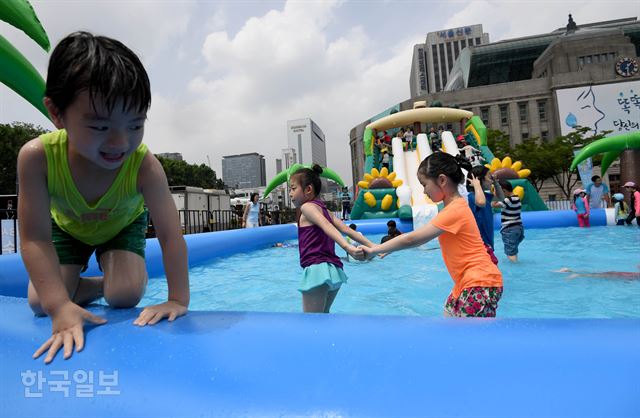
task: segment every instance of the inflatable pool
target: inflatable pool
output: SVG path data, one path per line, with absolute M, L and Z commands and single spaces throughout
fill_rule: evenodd
M 3 416 L 151 416 L 343 415 L 356 416 L 483 416 L 502 417 L 525 416 L 640 417 L 637 382 L 640 371 L 640 319 L 600 320 L 482 319 L 469 320 L 394 316 L 328 315 L 236 312 L 192 312 L 177 321 L 141 328 L 131 325 L 140 309 L 113 310 L 97 305 L 90 310 L 109 319 L 106 325 L 88 329 L 85 350 L 65 362 L 60 355 L 48 366 L 30 356 L 50 334 L 50 319 L 33 317 L 25 299 L 26 274 L 18 255 L 0 257 L 0 410 Z M 278 226 L 186 236 L 192 267 L 215 257 L 254 249 L 295 237 L 295 225 Z M 574 212 L 523 213 L 526 228 L 575 225 Z M 149 240 L 147 260 L 151 277 L 161 274 L 160 252 L 156 240 Z M 357 222 L 362 233 L 380 233 L 387 227 L 386 219 Z M 593 223 L 606 224 L 605 210 L 593 210 Z

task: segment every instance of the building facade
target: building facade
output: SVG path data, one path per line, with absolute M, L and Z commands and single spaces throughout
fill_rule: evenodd
M 475 46 L 489 43 L 489 34 L 483 33 L 482 24 L 477 24 L 463 27 L 442 30 L 428 33 L 424 44 L 419 44 L 414 46 L 410 77 L 410 97 L 415 98 L 426 94 L 438 92 L 443 90 L 448 81 L 448 76 L 461 51 L 470 46 Z
M 502 131 L 509 135 L 512 146 L 530 138 L 539 138 L 544 141 L 565 134 L 571 119 L 584 107 L 593 108 L 596 94 L 613 96 L 613 91 L 623 99 L 612 98 L 608 111 L 598 110 L 594 118 L 604 119 L 604 115 L 618 112 L 621 116 L 606 128 L 601 124 L 597 130 L 613 130 L 614 134 L 636 129 L 640 122 L 638 97 L 640 74 L 637 70 L 640 59 L 640 22 L 635 18 L 631 18 L 577 25 L 570 16 L 569 25 L 549 33 L 480 45 L 468 46 L 461 51 L 448 76 L 445 90 L 413 97 L 398 104 L 401 110 L 412 109 L 414 101 L 423 100 L 429 104 L 438 101 L 449 107 L 457 106 L 470 111 L 482 118 L 488 128 Z M 369 119 L 350 130 L 350 145 L 354 170 L 354 182 L 363 177 L 364 157 L 362 150 L 362 136 Z M 575 92 L 575 100 L 592 100 L 571 114 L 565 110 L 567 93 Z M 457 134 L 461 129 L 458 123 L 445 127 Z M 422 131 L 426 132 L 428 126 L 422 126 Z
M 232 188 L 239 189 L 254 188 L 266 186 L 266 170 L 264 156 L 257 153 L 249 153 L 245 154 L 223 156 L 222 164 L 223 180 L 226 185 Z
M 316 163 L 324 167 L 327 165 L 325 138 L 324 134 L 320 128 L 314 121 L 309 118 L 300 119 L 287 121 L 287 131 L 288 145 L 289 149 L 294 151 L 293 155 L 296 157 L 296 163 L 305 164 L 311 164 Z
M 159 157 L 165 158 L 167 159 L 179 161 L 183 161 L 183 157 L 181 153 L 158 153 L 160 154 L 155 154 Z
M 282 150 L 282 170 L 284 170 L 288 169 L 292 166 L 297 163 L 297 157 L 296 150 L 293 148 L 287 148 Z

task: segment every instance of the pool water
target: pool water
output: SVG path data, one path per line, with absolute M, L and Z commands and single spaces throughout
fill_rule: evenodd
M 495 246 L 500 268 L 504 277 L 504 291 L 498 310 L 498 317 L 555 318 L 640 318 L 640 280 L 582 277 L 553 271 L 565 267 L 578 272 L 593 272 L 614 271 L 638 272 L 640 268 L 640 230 L 636 227 L 594 227 L 590 228 L 563 228 L 526 230 L 526 240 L 520 245 L 519 264 L 510 263 L 505 257 L 499 231 L 495 235 Z M 441 316 L 444 304 L 453 284 L 444 264 L 436 240 L 422 247 L 394 253 L 385 258 L 364 262 L 345 262 L 344 269 L 350 281 L 342 287 L 331 310 L 334 313 L 388 315 Z M 301 297 L 297 289 L 301 274 L 297 241 L 288 241 L 295 246 L 283 248 L 271 247 L 256 251 L 213 260 L 208 264 L 190 269 L 191 310 L 297 312 L 301 312 Z M 150 281 L 141 306 L 164 302 L 167 296 L 166 278 Z M 370 235 L 371 241 L 378 242 L 383 235 Z M 344 251 L 336 247 L 337 254 L 344 257 Z

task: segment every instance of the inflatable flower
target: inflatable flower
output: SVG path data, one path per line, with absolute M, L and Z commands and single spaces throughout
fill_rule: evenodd
M 362 189 L 383 189 L 396 188 L 402 185 L 402 180 L 395 180 L 396 174 L 395 172 L 388 173 L 388 168 L 384 167 L 379 171 L 375 168 L 371 169 L 371 173 L 364 173 L 364 180 L 358 181 L 358 186 Z M 384 212 L 391 208 L 393 201 L 393 196 L 390 194 L 385 194 L 381 201 L 381 208 Z M 373 193 L 368 191 L 364 195 L 364 202 L 370 207 L 375 207 L 377 204 L 377 200 Z
M 507 156 L 502 161 L 498 158 L 494 158 L 491 163 L 485 165 L 498 180 L 506 180 L 527 178 L 532 172 L 528 169 L 522 169 L 522 162 L 520 161 L 512 162 L 511 157 Z M 514 187 L 513 193 L 517 195 L 522 200 L 524 196 L 524 189 L 520 186 Z

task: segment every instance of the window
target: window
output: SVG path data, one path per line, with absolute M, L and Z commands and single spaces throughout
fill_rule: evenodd
M 579 66 L 583 66 L 584 64 L 584 56 L 583 58 L 582 56 L 578 58 L 578 64 Z
M 454 59 L 453 55 L 452 46 L 452 42 L 448 42 L 446 43 L 447 55 L 447 64 L 448 62 L 447 70 L 447 74 L 449 73 L 453 66 L 453 59 Z
M 600 62 L 600 56 L 598 54 L 594 54 L 596 55 L 593 55 L 593 62 L 596 63 Z
M 549 194 L 548 196 L 548 200 L 551 201 L 556 201 L 557 199 L 557 195 L 555 194 Z
M 475 39 L 475 43 L 476 45 L 480 45 L 481 43 L 481 39 L 480 37 L 476 37 Z
M 541 137 L 542 141 L 547 142 L 548 140 L 548 131 L 542 131 L 541 133 Z
M 446 84 L 447 80 L 446 79 L 448 73 L 446 67 L 446 62 L 445 47 L 443 43 L 440 43 L 438 47 L 439 48 L 440 72 L 442 80 L 442 87 L 443 89 Z M 442 89 L 438 89 L 439 91 Z
M 607 61 L 607 54 L 601 54 L 600 57 L 600 62 L 604 62 Z
M 432 44 L 433 67 L 435 82 L 436 86 L 436 91 L 440 91 L 441 89 L 440 78 L 440 68 L 438 64 L 438 53 L 437 46 Z
M 481 117 L 482 120 L 486 127 L 489 123 L 489 109 L 488 107 L 484 107 L 480 109 Z
M 589 54 L 589 56 L 586 56 L 585 59 L 585 63 L 587 64 L 591 64 L 592 62 L 592 58 Z
M 611 61 L 615 60 L 615 53 L 613 52 L 611 52 L 607 55 L 609 55 L 609 60 L 611 60 Z
M 527 104 L 526 102 L 521 102 L 523 103 L 518 103 L 519 113 L 519 118 L 521 123 L 527 123 L 528 119 L 528 115 Z
M 525 132 L 523 133 L 522 134 L 522 139 L 525 140 L 529 138 L 529 134 Z
M 500 113 L 501 123 L 503 126 L 508 125 L 508 109 L 507 105 L 500 105 Z
M 462 49 L 466 48 L 467 44 L 467 40 L 465 39 L 463 39 L 459 42 L 461 42 L 461 49 Z
M 457 59 L 459 55 L 459 47 L 458 42 L 453 41 L 455 42 L 453 43 L 454 51 L 454 57 Z
M 473 46 L 474 45 L 473 38 L 469 38 L 471 39 L 468 39 L 468 44 L 469 46 Z
M 547 120 L 546 115 L 546 101 L 542 100 L 543 101 L 538 101 L 538 107 L 539 119 L 541 122 Z

